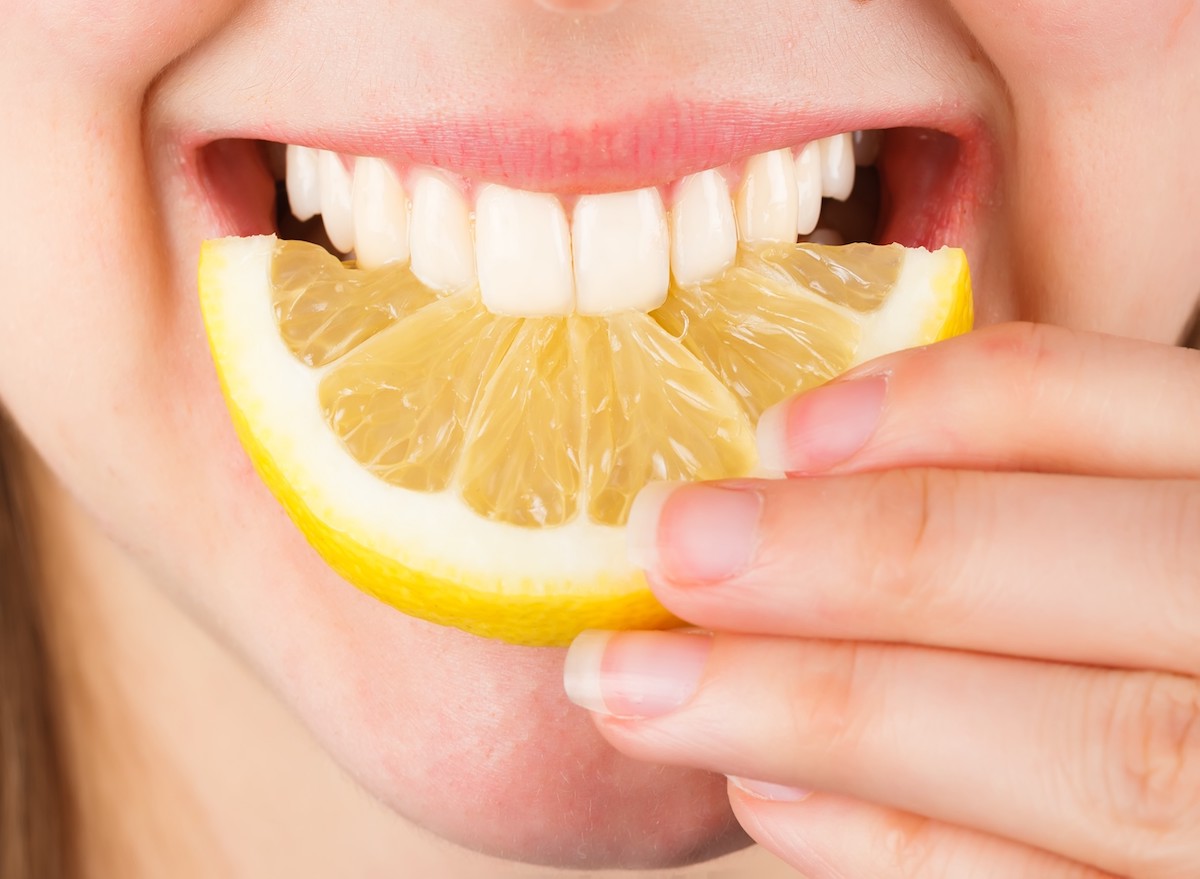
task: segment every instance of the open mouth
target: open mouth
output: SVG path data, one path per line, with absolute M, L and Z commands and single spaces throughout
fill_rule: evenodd
M 419 280 L 435 290 L 452 291 L 478 286 L 484 303 L 494 312 L 532 316 L 572 313 L 600 314 L 629 309 L 648 311 L 662 303 L 671 280 L 682 285 L 702 283 L 720 275 L 734 262 L 739 245 L 797 241 L 836 244 L 861 242 L 934 248 L 954 242 L 968 216 L 974 187 L 962 139 L 931 128 L 903 127 L 840 133 L 803 144 L 756 153 L 660 183 L 629 190 L 539 191 L 469 177 L 444 168 L 266 140 L 221 138 L 198 152 L 199 175 L 231 232 L 311 241 L 368 269 L 391 263 L 408 264 Z
M 582 628 L 663 625 L 671 621 L 624 552 L 624 529 L 634 496 L 649 482 L 769 476 L 755 444 L 755 426 L 766 409 L 879 354 L 945 338 L 970 326 L 970 287 L 962 251 L 866 246 L 884 241 L 935 249 L 963 230 L 966 171 L 960 139 L 928 129 L 898 128 L 875 134 L 846 132 L 713 163 L 712 157 L 665 155 L 602 182 L 594 164 L 579 171 L 466 176 L 425 160 L 410 163 L 329 141 L 223 138 L 201 148 L 201 169 L 224 232 L 241 232 L 204 245 L 198 293 L 213 355 L 240 438 L 267 483 L 323 557 L 350 582 L 409 614 L 522 644 L 564 644 Z M 797 245 L 800 239 L 849 243 L 844 249 Z

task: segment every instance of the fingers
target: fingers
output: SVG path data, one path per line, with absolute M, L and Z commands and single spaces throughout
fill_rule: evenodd
M 980 469 L 1029 470 L 1148 477 L 1200 477 L 1200 431 L 1196 427 L 1197 402 L 1200 398 L 1200 352 L 1038 325 L 1011 324 L 989 328 L 923 349 L 898 353 L 872 362 L 833 383 L 786 402 L 764 414 L 759 426 L 760 446 L 766 467 L 793 473 L 842 472 L 925 465 Z
M 870 877 L 874 879 L 1026 879 L 1116 879 L 1112 875 L 1049 853 L 945 823 L 835 795 L 817 793 L 798 802 L 777 802 L 758 798 L 731 781 L 730 796 L 736 817 L 749 834 L 759 843 L 811 879 L 841 879 L 845 877 Z
M 921 644 L 1082 663 L 1200 673 L 1200 486 L 1195 483 L 933 470 L 907 470 L 829 478 L 654 487 L 637 498 L 629 525 L 634 561 L 644 567 L 659 600 L 677 616 L 705 629 Z
M 1151 879 L 1200 874 L 1200 686 L 1192 679 L 1147 673 L 1122 673 L 925 649 L 745 636 L 639 632 L 588 635 L 572 646 L 566 683 L 571 697 L 600 714 L 599 729 L 617 748 L 638 759 L 700 767 L 725 774 L 834 793 L 979 831 L 1122 875 Z

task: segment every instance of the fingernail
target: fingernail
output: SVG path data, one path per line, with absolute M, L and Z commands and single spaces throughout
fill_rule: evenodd
M 764 800 L 780 802 L 799 802 L 806 799 L 812 795 L 812 791 L 806 789 L 788 786 L 730 775 L 727 777 L 732 785 L 752 796 Z
M 564 668 L 564 685 L 568 698 L 576 704 L 593 712 L 627 718 L 652 718 L 677 710 L 694 696 L 711 650 L 712 638 L 706 634 L 687 634 L 660 632 L 618 632 L 591 630 L 578 635 L 568 650 Z
M 768 469 L 794 473 L 810 473 L 821 472 L 848 459 L 863 448 L 877 428 L 882 411 L 887 383 L 885 374 L 834 382 L 778 404 L 762 413 L 758 423 L 757 436 L 760 463 Z
M 629 559 L 636 566 L 670 580 L 684 582 L 715 582 L 735 576 L 748 568 L 757 548 L 759 524 L 762 512 L 762 496 L 754 489 L 680 483 L 653 483 L 646 486 L 634 500 L 627 525 Z

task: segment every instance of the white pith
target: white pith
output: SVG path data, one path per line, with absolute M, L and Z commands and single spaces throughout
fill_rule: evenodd
M 332 244 L 368 269 L 390 262 L 409 263 L 420 280 L 441 291 L 480 286 L 486 307 L 497 313 L 529 317 L 572 313 L 603 314 L 626 310 L 651 311 L 663 302 L 671 276 L 681 285 L 699 284 L 720 275 L 733 261 L 738 244 L 806 238 L 822 243 L 840 243 L 836 232 L 819 227 L 822 198 L 847 200 L 854 186 L 857 163 L 872 164 L 878 148 L 877 132 L 856 132 L 832 136 L 806 145 L 750 156 L 739 170 L 737 187 L 729 186 L 730 169 L 710 169 L 663 186 L 625 192 L 577 196 L 569 206 L 552 194 L 526 192 L 495 184 L 470 185 L 434 168 L 418 166 L 398 170 L 376 158 L 346 156 L 296 145 L 286 146 L 286 181 L 291 211 L 302 222 L 320 213 Z
M 352 535 L 364 546 L 407 567 L 459 583 L 487 582 L 489 591 L 516 595 L 583 582 L 596 594 L 607 586 L 623 592 L 636 570 L 626 562 L 625 529 L 598 525 L 581 516 L 566 525 L 550 529 L 523 528 L 485 519 L 473 512 L 453 490 L 429 494 L 396 487 L 374 476 L 353 458 L 325 421 L 320 409 L 318 385 L 325 370 L 308 368 L 293 357 L 280 335 L 272 307 L 270 271 L 276 238 L 262 237 L 223 240 L 205 287 L 212 292 L 205 305 L 209 334 L 231 399 L 282 476 L 316 516 L 332 530 Z M 945 294 L 929 281 L 938 269 L 939 254 L 909 249 L 889 299 L 879 310 L 862 318 L 863 332 L 855 363 L 921 342 L 925 320 L 943 307 L 936 297 Z

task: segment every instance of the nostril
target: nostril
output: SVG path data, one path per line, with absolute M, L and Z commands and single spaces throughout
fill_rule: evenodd
M 621 5 L 622 0 L 537 0 L 538 5 L 550 11 L 571 14 L 601 14 L 613 11 Z

